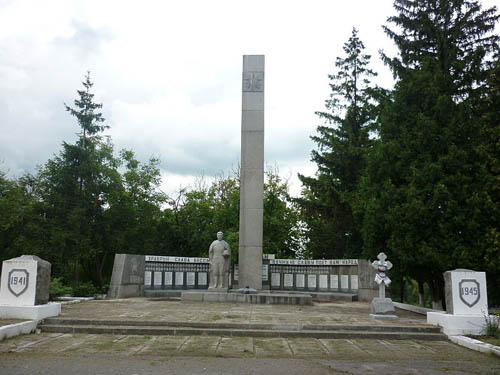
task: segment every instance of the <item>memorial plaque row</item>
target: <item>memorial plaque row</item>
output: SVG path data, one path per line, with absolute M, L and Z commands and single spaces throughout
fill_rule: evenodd
M 145 273 L 144 284 L 146 289 L 179 289 L 202 288 L 208 288 L 208 272 L 182 271 L 156 271 L 146 270 Z
M 295 289 L 320 290 L 332 290 L 336 291 L 341 290 L 358 290 L 358 275 L 338 275 L 326 274 L 288 273 L 271 272 L 271 289 L 287 289 L 291 290 Z

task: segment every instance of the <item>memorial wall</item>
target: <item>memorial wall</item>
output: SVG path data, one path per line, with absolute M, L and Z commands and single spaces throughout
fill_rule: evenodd
M 273 254 L 264 254 L 262 268 L 262 281 L 263 289 L 293 291 L 301 291 L 358 292 L 358 259 L 307 260 L 285 259 L 275 259 Z M 145 256 L 144 288 L 148 290 L 189 289 L 207 289 L 209 277 L 209 258 L 178 257 L 172 256 Z M 239 279 L 238 264 L 233 264 L 230 274 L 230 288 L 245 287 L 238 284 Z

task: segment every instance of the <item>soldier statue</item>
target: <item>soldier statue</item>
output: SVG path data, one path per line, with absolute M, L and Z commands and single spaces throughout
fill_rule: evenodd
M 210 274 L 210 278 L 209 289 L 228 289 L 228 279 L 231 255 L 231 251 L 228 243 L 223 240 L 223 232 L 217 232 L 217 240 L 213 241 L 209 248 Z

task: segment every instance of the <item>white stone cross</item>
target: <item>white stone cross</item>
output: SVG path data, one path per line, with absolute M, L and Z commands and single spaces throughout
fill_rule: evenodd
M 372 267 L 376 269 L 377 273 L 375 277 L 375 281 L 379 286 L 379 298 L 385 298 L 385 286 L 387 286 L 392 282 L 386 274 L 386 271 L 392 268 L 392 263 L 386 260 L 387 256 L 382 252 L 377 255 L 378 261 L 372 262 Z

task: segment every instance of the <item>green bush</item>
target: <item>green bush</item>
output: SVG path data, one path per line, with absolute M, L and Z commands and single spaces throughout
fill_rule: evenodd
M 74 284 L 72 288 L 73 290 L 73 295 L 76 297 L 92 297 L 97 294 L 98 294 L 99 290 L 96 288 L 92 282 L 88 281 L 89 282 L 81 282 L 77 284 Z
M 66 295 L 72 295 L 73 293 L 73 289 L 69 286 L 64 285 L 62 281 L 62 278 L 53 278 L 50 283 L 49 292 L 49 296 L 50 300 L 54 300 L 61 296 Z

